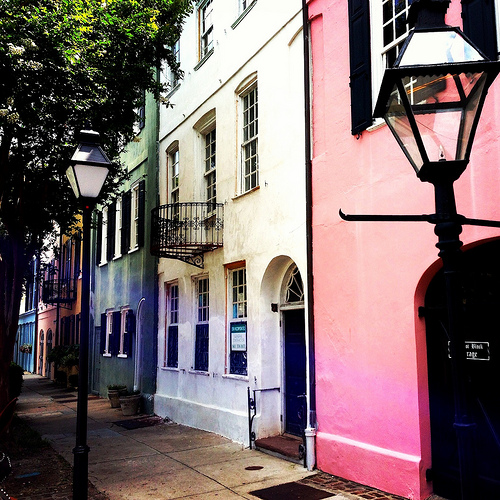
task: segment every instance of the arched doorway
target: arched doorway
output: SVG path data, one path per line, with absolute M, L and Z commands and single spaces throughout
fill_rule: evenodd
M 464 315 L 463 322 L 466 334 L 467 368 L 469 397 L 472 419 L 476 424 L 475 436 L 477 473 L 477 498 L 500 498 L 500 398 L 496 385 L 500 378 L 500 241 L 493 241 L 464 252 L 463 261 L 464 286 L 463 291 Z M 431 475 L 435 493 L 451 500 L 459 499 L 460 495 L 456 435 L 453 427 L 454 410 L 450 359 L 448 349 L 447 322 L 445 302 L 443 272 L 439 271 L 432 280 L 426 293 L 425 306 L 432 450 L 432 468 Z
M 46 358 L 49 356 L 52 350 L 52 341 L 53 333 L 50 327 L 47 331 L 46 350 Z M 46 377 L 50 377 L 50 364 L 47 360 L 45 366 L 45 375 Z
M 44 374 L 43 370 L 44 356 L 44 332 L 42 328 L 39 333 L 39 359 L 38 372 L 39 376 Z
M 281 305 L 283 336 L 284 356 L 283 367 L 284 419 L 284 431 L 289 434 L 301 436 L 307 424 L 307 364 L 305 332 L 304 287 L 300 273 L 296 265 L 292 265 L 285 276 Z

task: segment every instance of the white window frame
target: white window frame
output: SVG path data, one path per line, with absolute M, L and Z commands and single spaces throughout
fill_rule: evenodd
M 115 237 L 115 242 L 114 249 L 115 247 L 115 252 L 114 259 L 121 257 L 121 245 L 122 223 L 123 219 L 122 215 L 122 199 L 120 196 L 116 200 L 115 223 L 115 232 L 114 239 Z
M 170 203 L 179 203 L 180 199 L 179 193 L 180 189 L 180 184 L 179 180 L 180 174 L 180 157 L 179 148 L 175 147 L 168 152 L 168 159 L 169 163 L 168 167 L 170 186 Z
M 180 309 L 180 301 L 179 284 L 177 280 L 166 284 L 165 286 L 166 290 L 165 319 L 164 357 L 163 362 L 163 367 L 168 369 L 175 370 L 179 367 L 173 367 L 168 365 L 168 352 L 169 330 L 170 326 L 177 326 L 179 329 Z M 177 350 L 177 365 L 179 365 L 179 333 L 178 331 Z M 174 298 L 173 289 L 176 289 L 177 293 Z M 174 300 L 176 308 L 173 310 Z
M 227 314 L 227 347 L 226 376 L 230 377 L 248 379 L 248 289 L 247 268 L 244 262 L 242 264 L 227 269 L 228 277 L 227 302 L 230 308 Z M 232 373 L 231 366 L 231 325 L 234 323 L 240 323 L 243 322 L 247 324 L 247 347 L 246 351 L 247 357 L 247 375 Z M 235 277 L 238 273 L 243 273 L 243 282 L 238 282 L 235 286 Z M 236 301 L 235 298 L 235 287 L 243 287 L 243 296 L 242 298 L 236 289 Z
M 193 373 L 204 374 L 209 374 L 210 362 L 208 359 L 208 366 L 207 370 L 196 370 L 196 340 L 197 326 L 202 324 L 209 325 L 210 315 L 210 281 L 208 273 L 207 274 L 199 275 L 192 278 L 194 297 L 194 315 L 193 344 L 192 356 L 193 354 L 192 371 Z M 207 284 L 207 289 L 200 294 L 200 283 L 205 280 Z M 200 307 L 200 295 L 206 295 L 207 299 L 206 304 Z M 207 354 L 210 359 L 210 328 L 209 331 L 209 345 Z M 202 315 L 202 319 L 200 319 L 200 314 Z
M 244 91 L 239 94 L 240 106 L 241 111 L 240 114 L 240 161 L 239 184 L 239 194 L 244 194 L 252 191 L 258 188 L 260 184 L 259 180 L 260 170 L 259 160 L 258 139 L 258 87 L 256 79 Z M 255 102 L 246 107 L 246 99 L 255 91 Z M 254 158 L 256 168 L 253 170 L 246 171 L 246 166 L 249 161 L 251 166 Z M 250 113 L 251 108 L 254 108 L 254 117 L 247 122 L 246 114 Z M 248 148 L 255 144 L 255 155 L 251 152 L 247 155 Z M 255 182 L 252 182 L 253 175 L 255 175 Z M 246 180 L 249 179 L 248 187 Z
M 120 310 L 120 332 L 119 351 L 117 357 L 120 358 L 128 358 L 128 354 L 124 353 L 124 343 L 125 333 L 127 333 L 127 323 L 126 319 L 127 313 L 130 309 L 128 305 L 126 306 L 122 306 Z
M 214 43 L 213 32 L 214 28 L 213 19 L 213 12 L 214 0 L 204 0 L 198 4 L 199 41 L 199 61 L 202 61 L 207 58 L 213 53 Z
M 131 224 L 130 231 L 130 252 L 131 252 L 137 249 L 139 245 L 138 240 L 139 213 L 139 195 L 140 183 L 138 182 L 131 186 L 131 201 L 130 205 L 131 207 L 130 224 Z
M 103 352 L 103 356 L 106 357 L 111 357 L 112 355 L 110 351 L 110 337 L 113 333 L 113 310 L 107 310 L 106 313 L 106 322 L 105 329 L 106 327 L 105 342 L 105 346 Z M 102 324 L 101 327 L 102 329 Z
M 370 0 L 370 7 L 371 56 L 372 98 L 372 113 L 373 111 L 379 94 L 383 76 L 386 68 L 386 52 L 406 38 L 408 31 L 408 27 L 405 34 L 400 36 L 392 42 L 389 46 L 385 47 L 383 37 L 383 5 L 387 0 Z M 377 127 L 384 123 L 383 118 L 376 118 L 369 130 Z
M 107 235 L 108 213 L 108 206 L 102 208 L 102 213 L 101 236 L 101 247 L 100 264 L 102 265 L 107 263 Z
M 171 69 L 167 65 L 167 82 L 170 87 L 167 91 L 172 92 L 180 85 L 180 80 Z M 181 60 L 180 47 L 180 38 L 171 46 L 171 50 L 173 54 L 175 60 L 179 65 Z
M 217 201 L 217 173 L 216 175 L 217 167 L 216 159 L 217 151 L 217 140 L 216 127 L 214 127 L 204 133 L 203 137 L 204 141 L 204 170 L 205 192 L 205 196 L 207 203 L 211 203 L 215 204 Z M 214 193 L 210 198 L 210 192 Z M 206 143 L 210 140 L 209 144 Z M 211 139 L 213 134 L 213 140 Z
M 196 311 L 196 324 L 208 324 L 210 316 L 210 281 L 208 275 L 202 275 L 195 278 Z M 206 288 L 200 292 L 200 285 L 202 282 L 206 282 Z M 203 302 L 203 305 L 200 305 L 200 297 L 206 297 L 206 302 Z M 202 319 L 199 318 L 201 313 Z

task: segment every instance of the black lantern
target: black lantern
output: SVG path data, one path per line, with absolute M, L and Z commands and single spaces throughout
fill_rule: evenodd
M 474 137 L 487 91 L 500 70 L 500 63 L 489 61 L 459 28 L 446 26 L 443 17 L 450 1 L 416 0 L 412 6 L 416 15 L 415 26 L 410 32 L 393 67 L 385 71 L 374 115 L 384 118 L 400 146 L 421 180 L 430 182 L 443 177 L 454 180 L 458 179 L 465 169 L 468 163 Z
M 110 162 L 106 155 L 99 145 L 99 134 L 91 130 L 82 130 L 80 133 L 80 142 L 71 160 L 71 165 L 67 168 L 66 174 L 77 199 L 83 198 L 88 199 L 94 199 L 98 197 L 104 184 L 109 171 Z

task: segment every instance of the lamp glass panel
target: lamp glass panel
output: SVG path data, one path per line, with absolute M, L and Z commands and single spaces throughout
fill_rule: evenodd
M 75 173 L 72 166 L 69 166 L 66 171 L 66 175 L 70 183 L 70 185 L 77 199 L 80 196 L 78 184 L 75 175 Z
M 480 53 L 455 30 L 446 30 L 444 31 L 414 32 L 412 37 L 402 55 L 398 66 L 433 65 L 465 62 L 482 61 L 486 59 Z
M 459 108 L 455 108 L 444 111 L 431 110 L 430 112 L 418 112 L 414 111 L 415 118 L 429 161 L 433 162 L 443 160 L 456 160 L 455 156 L 457 149 L 457 144 L 460 128 L 460 123 L 463 111 Z
M 477 120 L 476 117 L 478 113 L 480 103 L 485 92 L 486 75 L 484 73 L 475 86 L 474 91 L 468 100 L 463 114 L 462 123 L 462 128 L 460 133 L 459 142 L 457 146 L 457 159 L 465 159 L 470 152 L 469 143 L 472 139 L 471 133 L 474 128 L 474 124 Z
M 416 171 L 419 171 L 423 164 L 423 160 L 416 141 L 414 133 L 412 129 L 405 109 L 401 102 L 401 98 L 396 86 L 390 96 L 386 113 L 384 117 L 394 136 L 410 162 Z
M 81 164 L 77 164 L 73 166 L 79 188 L 81 197 L 90 198 L 97 198 L 99 195 L 108 173 L 108 168 Z

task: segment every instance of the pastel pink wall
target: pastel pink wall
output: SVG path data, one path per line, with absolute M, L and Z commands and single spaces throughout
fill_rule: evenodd
M 313 78 L 313 225 L 318 436 L 317 441 L 317 465 L 322 470 L 413 499 L 425 499 L 432 491 L 425 479 L 425 470 L 431 466 L 425 332 L 424 320 L 417 317 L 418 306 L 423 305 L 426 288 L 439 266 L 433 225 L 425 223 L 407 223 L 343 222 L 338 215 L 338 209 L 355 214 L 417 214 L 434 212 L 433 187 L 420 182 L 385 125 L 358 138 L 351 136 L 347 0 L 310 0 L 310 8 Z M 498 81 L 490 91 L 477 135 L 470 165 L 455 186 L 459 213 L 475 218 L 500 219 L 497 193 L 500 186 L 499 137 L 500 89 Z M 465 227 L 462 239 L 466 245 L 500 235 L 499 229 Z M 460 21 L 460 2 L 454 0 L 448 14 L 447 23 L 457 25 Z

